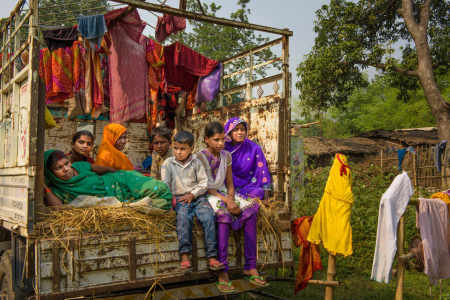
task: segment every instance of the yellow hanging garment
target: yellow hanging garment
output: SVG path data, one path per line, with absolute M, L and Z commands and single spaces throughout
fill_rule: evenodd
M 45 107 L 45 117 L 46 127 L 47 129 L 51 128 L 56 127 L 57 124 L 56 123 L 51 113 L 47 107 Z
M 352 254 L 352 231 L 350 223 L 351 210 L 353 201 L 353 194 L 351 188 L 351 175 L 346 156 L 338 153 L 335 157 L 318 210 L 315 215 L 307 239 L 314 244 L 318 244 L 322 243 L 329 253 L 333 255 L 340 254 L 347 256 Z

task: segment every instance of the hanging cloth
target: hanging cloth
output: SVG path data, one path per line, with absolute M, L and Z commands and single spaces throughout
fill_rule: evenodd
M 77 26 L 67 28 L 63 28 L 43 31 L 42 33 L 48 47 L 51 51 L 60 48 L 71 47 L 77 39 L 78 35 Z
M 351 208 L 353 201 L 353 194 L 351 188 L 351 173 L 347 163 L 347 158 L 342 154 L 337 153 L 334 160 L 318 210 L 314 216 L 310 231 L 307 240 L 315 244 L 322 242 L 329 253 L 333 255 L 340 254 L 347 256 L 352 254 L 352 231 L 350 223 Z M 341 171 L 344 165 L 345 172 Z
M 390 279 L 392 266 L 397 248 L 397 229 L 398 223 L 405 210 L 410 199 L 414 192 L 411 181 L 406 172 L 403 172 L 399 175 L 397 175 L 385 193 L 382 195 L 379 207 L 379 211 L 377 233 L 375 250 L 371 276 L 372 280 L 388 283 Z
M 442 162 L 442 156 L 445 151 L 448 140 L 442 140 L 440 143 L 436 144 L 435 149 L 435 165 L 438 172 L 441 172 Z
M 424 251 L 424 262 L 425 267 L 424 272 L 429 278 L 431 284 L 436 284 L 439 279 L 445 279 L 450 278 L 450 251 L 448 243 L 449 217 L 447 205 L 439 199 L 429 199 L 419 198 L 419 213 L 418 220 Z
M 162 17 L 158 17 L 158 19 L 155 31 L 155 36 L 158 42 L 162 43 L 166 38 L 172 34 L 174 34 L 185 29 L 186 27 L 186 19 L 182 17 L 174 16 L 166 14 L 165 13 Z
M 48 48 L 40 49 L 39 72 L 40 77 L 44 80 L 46 87 L 46 103 L 61 103 L 65 100 L 73 97 L 73 65 L 72 50 L 69 46 L 64 48 L 58 48 L 52 51 Z
M 213 100 L 216 96 L 219 91 L 220 83 L 220 78 L 223 67 L 220 62 L 217 67 L 208 75 L 201 77 L 198 82 L 196 94 L 196 102 L 198 103 L 205 102 L 209 102 Z
M 104 15 L 95 15 L 91 16 L 81 16 L 77 18 L 78 26 L 78 30 L 84 38 L 88 40 L 92 49 L 100 48 L 101 42 L 105 33 L 107 32 L 107 29 L 105 20 Z
M 123 9 L 112 11 L 105 15 L 111 40 L 109 62 L 110 80 L 109 78 L 110 88 L 109 96 L 110 98 L 110 120 L 114 122 L 123 122 L 133 120 L 141 120 L 145 117 L 148 92 L 148 65 L 146 59 L 146 51 L 147 39 L 141 34 L 145 26 L 140 17 L 136 9 L 135 9 L 125 16 L 113 23 L 110 22 L 122 13 Z
M 205 76 L 211 73 L 219 63 L 218 61 L 210 59 L 204 56 L 184 45 L 178 42 L 176 42 L 164 48 L 165 67 L 165 74 L 167 83 L 173 86 L 180 87 L 185 91 L 191 91 L 197 83 L 199 76 Z
M 303 289 L 308 285 L 308 281 L 312 279 L 314 271 L 322 270 L 321 257 L 317 245 L 311 243 L 307 241 L 307 237 L 310 230 L 311 224 L 313 219 L 312 215 L 299 218 L 295 219 L 292 223 L 291 229 L 293 236 L 294 242 L 297 247 L 301 247 L 299 257 L 299 261 L 295 284 L 295 294 L 299 291 Z

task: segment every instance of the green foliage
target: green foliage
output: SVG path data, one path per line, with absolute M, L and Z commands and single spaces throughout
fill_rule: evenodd
M 376 0 L 370 1 L 363 0 L 357 1 L 331 0 L 329 5 L 324 5 L 316 13 L 315 25 L 314 29 L 317 34 L 314 47 L 297 69 L 297 73 L 300 78 L 296 85 L 300 92 L 300 100 L 305 112 L 312 111 L 325 111 L 329 108 L 343 106 L 356 88 L 366 87 L 368 83 L 362 74 L 370 65 L 379 68 L 390 74 L 395 74 L 391 83 L 399 89 L 401 93 L 396 95 L 401 99 L 405 100 L 409 99 L 408 90 L 417 89 L 418 83 L 416 78 L 408 78 L 398 72 L 398 68 L 409 70 L 417 68 L 417 56 L 411 36 L 398 10 L 401 6 L 401 1 Z M 450 42 L 448 20 L 449 13 L 448 6 L 450 1 L 432 0 L 430 10 L 430 19 L 428 29 L 428 37 L 435 74 L 448 74 L 448 51 Z M 402 49 L 402 60 L 397 60 L 392 56 L 397 43 L 406 44 Z M 413 1 L 417 13 L 423 1 Z

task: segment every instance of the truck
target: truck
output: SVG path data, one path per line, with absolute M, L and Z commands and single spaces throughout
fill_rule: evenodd
M 41 38 L 41 30 L 47 26 L 40 18 L 40 14 L 49 13 L 48 1 L 36 0 L 19 0 L 8 18 L 2 20 L 0 32 L 1 41 L 0 132 L 0 299 L 88 299 L 99 298 L 118 299 L 140 299 L 150 287 L 158 285 L 158 291 L 151 295 L 156 299 L 187 299 L 222 296 L 211 282 L 212 275 L 207 268 L 203 240 L 194 238 L 193 261 L 193 272 L 187 276 L 178 269 L 179 262 L 176 232 L 168 232 L 161 243 L 154 245 L 151 232 L 120 231 L 105 235 L 93 234 L 81 235 L 68 233 L 58 238 L 40 235 L 37 229 L 42 222 L 41 212 L 48 210 L 44 203 L 43 187 L 44 183 L 43 154 L 46 149 L 69 150 L 72 135 L 81 128 L 91 130 L 99 144 L 103 128 L 109 121 L 57 119 L 57 128 L 45 129 L 45 86 L 39 76 L 39 50 L 44 47 Z M 266 156 L 273 181 L 272 202 L 277 204 L 277 210 L 272 212 L 276 219 L 276 231 L 258 233 L 258 267 L 267 270 L 283 269 L 292 271 L 294 261 L 290 228 L 293 201 L 297 196 L 295 191 L 301 171 L 301 158 L 298 153 L 291 157 L 292 150 L 301 145 L 301 140 L 291 135 L 290 108 L 289 38 L 293 33 L 287 29 L 279 29 L 214 17 L 187 11 L 183 7 L 177 8 L 135 0 L 115 0 L 110 2 L 155 13 L 165 13 L 203 22 L 271 33 L 280 37 L 221 61 L 224 67 L 216 107 L 177 119 L 178 127 L 191 131 L 196 137 L 196 150 L 202 146 L 204 125 L 213 120 L 225 120 L 230 117 L 241 116 L 249 123 L 249 137 L 261 145 Z M 239 293 L 256 290 L 238 276 L 243 272 L 242 233 L 237 232 L 231 237 L 229 249 L 230 272 Z M 146 123 L 128 122 L 127 126 L 129 145 L 128 155 L 132 161 L 142 161 L 149 149 Z M 262 62 L 256 59 L 261 52 L 276 48 L 279 53 Z M 57 15 L 67 13 L 61 6 L 49 9 Z M 257 72 L 269 66 L 275 66 L 271 72 Z M 81 7 L 86 0 L 80 0 L 75 2 Z M 142 296 L 127 296 L 136 293 Z

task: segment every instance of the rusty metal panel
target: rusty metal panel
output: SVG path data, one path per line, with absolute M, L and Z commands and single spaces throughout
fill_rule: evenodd
M 24 166 L 28 165 L 29 160 L 29 156 L 30 126 L 30 114 L 31 100 L 30 85 L 28 79 L 20 84 L 19 92 L 20 98 L 18 102 L 19 104 L 19 110 L 18 115 L 19 119 L 17 140 L 17 166 Z
M 155 243 L 150 234 L 131 234 L 126 233 L 103 236 L 98 235 L 94 236 L 67 238 L 56 242 L 50 239 L 40 241 L 39 252 L 38 271 L 35 275 L 39 277 L 39 290 L 41 295 L 47 295 L 57 292 L 71 292 L 103 285 L 114 285 L 137 280 L 156 279 L 179 276 L 181 279 L 183 274 L 179 270 L 179 260 L 178 245 L 176 233 L 172 232 L 167 234 L 161 243 Z M 273 236 L 258 236 L 258 264 L 263 265 L 283 262 L 287 263 L 293 261 L 291 250 L 291 238 L 289 232 L 283 232 L 278 239 Z M 198 272 L 204 272 L 208 271 L 203 238 L 197 238 L 197 243 L 199 266 Z M 130 251 L 130 239 L 135 239 L 136 263 L 136 278 L 130 278 L 129 265 Z M 230 268 L 237 267 L 236 249 L 235 240 L 230 238 L 229 254 Z M 55 272 L 59 277 L 59 284 L 55 283 Z M 59 246 L 59 250 L 55 250 L 54 245 Z M 59 254 L 55 259 L 55 253 Z M 197 235 L 202 236 L 200 231 Z M 55 268 L 59 268 L 56 273 Z M 56 286 L 59 290 L 55 290 Z

